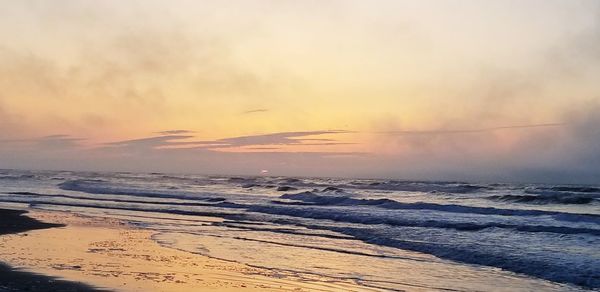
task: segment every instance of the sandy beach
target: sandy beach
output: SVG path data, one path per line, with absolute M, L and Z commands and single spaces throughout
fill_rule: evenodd
M 216 259 L 162 247 L 151 239 L 152 232 L 133 228 L 120 220 L 101 219 L 74 215 L 63 212 L 32 211 L 26 215 L 43 222 L 53 222 L 54 224 L 42 223 L 26 219 L 23 224 L 34 230 L 19 228 L 20 233 L 6 234 L 0 237 L 0 261 L 24 271 L 46 275 L 51 277 L 36 276 L 22 272 L 18 275 L 27 275 L 11 288 L 5 277 L 0 278 L 0 291 L 18 291 L 30 286 L 34 291 L 95 291 L 89 286 L 78 284 L 82 282 L 103 290 L 120 291 L 294 291 L 367 291 L 366 287 L 360 287 L 349 282 L 341 282 L 320 281 L 317 277 L 310 282 L 295 280 L 290 274 L 283 277 L 274 271 Z M 1 216 L 7 217 L 6 213 L 15 214 L 22 213 L 18 211 L 4 211 Z M 48 283 L 58 287 L 52 290 Z M 44 227 L 54 227 L 45 229 L 38 229 Z M 56 281 L 61 278 L 67 281 Z M 64 288 L 58 284 L 69 286 Z
M 15 269 L 7 265 L 0 263 L 0 291 L 102 291 L 79 282 L 71 282 L 58 279 L 54 277 L 50 277 Z M 53 224 L 41 222 L 22 215 L 26 211 L 0 209 L 0 238 L 5 239 L 10 233 L 14 237 L 26 237 L 28 231 L 45 229 L 64 226 L 59 224 Z M 3 249 L 2 254 L 11 252 Z

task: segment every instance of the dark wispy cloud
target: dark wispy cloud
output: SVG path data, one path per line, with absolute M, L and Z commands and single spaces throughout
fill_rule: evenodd
M 138 152 L 151 151 L 171 147 L 180 147 L 195 148 L 207 146 L 217 146 L 218 143 L 211 141 L 187 141 L 190 139 L 195 137 L 191 135 L 163 135 L 151 137 L 119 141 L 107 143 L 97 149 L 109 151 L 125 151 Z
M 67 152 L 83 150 L 85 147 L 83 143 L 86 139 L 74 137 L 69 135 L 58 134 L 56 135 L 51 135 L 42 137 L 25 139 L 8 139 L 0 140 L 0 155 L 3 155 L 2 151 L 6 151 L 8 154 L 16 157 L 22 154 L 28 155 L 32 157 L 34 156 L 55 155 L 56 152 L 62 152 L 67 153 Z
M 566 125 L 565 123 L 548 123 L 544 124 L 519 125 L 507 126 L 502 126 L 485 128 L 463 129 L 451 129 L 429 130 L 416 131 L 406 130 L 389 131 L 379 132 L 385 134 L 402 135 L 445 135 L 458 134 L 481 133 L 492 132 L 502 130 L 517 130 L 526 129 L 543 128 L 562 127 Z
M 153 147 L 165 145 L 171 143 L 175 140 L 178 140 L 192 138 L 195 136 L 187 135 L 164 135 L 162 136 L 158 136 L 145 138 L 126 140 L 107 143 L 107 145 L 118 146 L 133 146 L 131 145 Z
M 253 150 L 279 150 L 283 148 L 277 147 L 250 147 L 246 149 Z
M 268 150 L 265 148 L 273 148 L 273 150 L 282 146 L 296 146 L 300 145 L 309 146 L 328 146 L 348 144 L 349 143 L 339 142 L 334 139 L 329 139 L 307 138 L 313 136 L 351 133 L 347 131 L 337 130 L 326 130 L 322 131 L 312 131 L 282 132 L 256 135 L 252 135 L 235 137 L 212 140 L 195 140 L 193 135 L 164 135 L 145 138 L 128 140 L 113 142 L 105 144 L 106 148 L 121 148 L 144 149 L 149 150 L 156 149 L 179 148 L 213 149 L 245 147 L 257 150 Z
M 259 108 L 261 109 L 257 109 L 247 110 L 240 113 L 241 114 L 243 115 L 248 114 L 259 113 L 268 112 L 269 110 L 270 109 Z
M 81 142 L 87 139 L 73 137 L 69 135 L 60 134 L 58 135 L 52 135 L 33 140 L 32 142 L 36 143 L 38 147 L 45 149 L 57 149 L 59 150 L 63 149 L 78 148 L 82 146 Z
M 175 135 L 186 134 L 190 134 L 195 133 L 194 131 L 184 130 L 166 130 L 164 131 L 160 131 L 155 133 L 162 135 Z
M 229 138 L 225 138 L 216 141 L 226 143 L 234 147 L 266 145 L 301 145 L 308 141 L 312 141 L 304 138 L 305 137 L 329 134 L 339 134 L 348 133 L 347 131 L 335 130 L 328 130 L 324 131 L 311 131 L 291 132 L 269 133 L 271 134 L 257 135 L 244 136 Z

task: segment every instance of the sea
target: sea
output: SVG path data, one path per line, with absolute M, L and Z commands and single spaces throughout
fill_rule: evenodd
M 207 175 L 146 173 L 0 170 L 0 207 L 60 211 L 89 216 L 121 219 L 135 227 L 154 231 L 152 239 L 164 247 L 268 269 L 283 277 L 294 277 L 310 281 L 314 278 L 351 281 L 368 289 L 396 291 L 575 291 L 600 290 L 600 186 L 581 185 L 509 183 L 484 183 L 453 181 L 415 181 L 409 180 Z

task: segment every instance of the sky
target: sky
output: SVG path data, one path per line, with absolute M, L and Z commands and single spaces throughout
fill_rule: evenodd
M 572 183 L 600 183 L 600 2 L 593 0 L 516 0 L 278 1 L 182 1 L 0 0 L 0 168 L 162 172 L 218 174 L 309 176 Z

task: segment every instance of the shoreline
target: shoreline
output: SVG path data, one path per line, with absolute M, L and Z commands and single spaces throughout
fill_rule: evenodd
M 382 291 L 383 289 L 367 287 L 353 281 L 333 280 L 329 278 L 316 276 L 310 279 L 301 278 L 293 274 L 209 257 L 162 246 L 152 239 L 153 231 L 138 228 L 118 219 L 100 218 L 57 211 L 29 210 L 28 216 L 39 222 L 53 222 L 62 228 L 39 229 L 28 232 L 26 236 L 15 234 L 0 236 L 0 260 L 33 273 L 46 275 L 51 279 L 64 279 L 68 282 L 80 282 L 89 284 L 75 288 L 52 290 L 46 289 L 29 291 L 108 291 L 151 291 L 323 291 Z M 103 287 L 97 289 L 88 287 Z
M 74 291 L 82 291 L 96 292 L 110 290 L 96 288 L 84 283 L 64 280 L 58 278 L 30 272 L 22 271 L 0 261 L 0 291 Z M 18 235 L 27 236 L 25 232 L 60 227 L 65 226 L 61 224 L 48 223 L 42 222 L 27 216 L 27 211 L 7 209 L 0 209 L 0 236 L 13 235 Z
M 229 260 L 225 257 L 202 254 L 205 249 L 217 254 L 258 252 L 267 259 L 276 261 L 278 256 L 287 254 L 320 260 L 322 265 L 336 261 L 331 267 L 342 268 L 346 264 L 354 265 L 359 259 L 364 265 L 376 264 L 368 258 L 330 258 L 331 255 L 318 250 L 299 254 L 295 247 L 276 248 L 259 244 L 244 245 L 244 250 L 229 249 L 227 238 L 206 236 L 201 238 L 188 238 L 185 234 L 164 232 L 159 229 L 146 229 L 119 216 L 107 217 L 91 213 L 84 214 L 61 210 L 21 209 L 26 211 L 0 209 L 0 215 L 13 218 L 0 223 L 14 229 L 21 225 L 29 226 L 27 233 L 11 233 L 0 236 L 0 262 L 16 268 L 7 270 L 6 279 L 2 279 L 3 269 L 0 265 L 0 291 L 121 291 L 125 292 L 154 291 L 343 291 L 456 291 L 474 290 L 485 291 L 493 287 L 495 291 L 531 291 L 530 287 L 536 287 L 538 291 L 581 291 L 585 290 L 502 271 L 493 271 L 486 268 L 460 265 L 443 261 L 405 261 L 395 265 L 406 274 L 394 279 L 394 286 L 372 285 L 362 282 L 360 277 L 337 278 L 330 275 L 286 269 L 284 265 L 277 268 L 245 262 Z M 460 279 L 476 281 L 468 284 L 461 280 L 438 285 L 434 279 L 456 274 Z M 2 281 L 11 280 L 15 277 L 26 277 L 18 281 L 19 286 L 8 286 Z M 180 249 L 165 244 L 172 240 L 179 240 L 182 244 Z M 197 224 L 221 220 L 217 218 L 203 218 Z M 21 224 L 10 223 L 15 220 Z
M 24 210 L 4 209 L 0 209 L 0 218 L 3 220 L 0 220 L 0 235 L 19 233 L 28 231 L 35 230 L 59 227 L 64 227 L 63 224 L 50 223 L 42 222 L 27 216 L 24 216 L 29 212 Z

